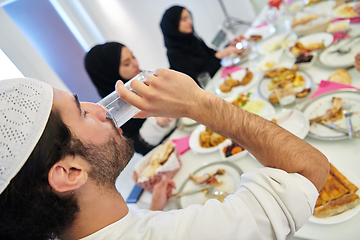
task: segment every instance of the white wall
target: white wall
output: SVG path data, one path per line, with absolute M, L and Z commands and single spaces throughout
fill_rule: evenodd
M 210 43 L 225 18 L 223 13 L 217 0 L 185 0 L 181 1 L 161 0 L 105 0 L 80 0 L 83 5 L 106 40 L 107 41 L 117 41 L 122 43 L 129 47 L 138 59 L 141 68 L 151 70 L 161 67 L 168 68 L 169 66 L 166 55 L 166 49 L 163 42 L 163 36 L 159 25 L 163 14 L 166 9 L 174 5 L 180 5 L 185 7 L 191 11 L 193 16 L 195 31 L 203 38 L 206 43 Z M 255 12 L 249 0 L 223 0 L 229 15 L 252 22 L 255 16 Z M 248 28 L 242 25 L 239 30 L 243 32 Z

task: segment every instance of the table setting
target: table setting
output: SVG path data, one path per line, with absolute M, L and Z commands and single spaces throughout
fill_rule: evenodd
M 354 67 L 355 54 L 360 51 L 360 20 L 360 16 L 354 15 L 350 8 L 356 3 L 345 3 L 338 5 L 337 1 L 311 1 L 287 0 L 276 6 L 266 5 L 244 35 L 247 40 L 243 46 L 248 46 L 248 40 L 254 35 L 262 37 L 252 42 L 246 60 L 225 62 L 204 89 L 231 103 L 277 124 L 321 151 L 336 168 L 352 183 L 360 188 L 360 160 L 359 156 L 360 138 L 360 74 Z M 241 174 L 249 172 L 262 166 L 247 150 L 191 119 L 178 119 L 178 128 L 168 137 L 176 150 L 176 157 L 181 163 L 177 172 L 172 178 L 178 188 L 173 190 L 174 197 L 169 198 L 165 211 L 184 208 L 191 204 L 203 204 L 209 199 L 224 200 L 218 196 L 225 196 L 234 192 L 239 187 L 241 180 Z M 303 239 L 358 239 L 360 235 L 358 224 L 360 220 L 360 204 L 349 210 L 326 218 L 312 216 L 304 226 L 294 236 Z M 129 204 L 129 208 L 140 209 L 151 205 L 151 191 L 144 191 L 135 203 Z M 208 175 L 206 182 L 210 181 L 216 185 L 212 188 L 197 184 L 196 180 Z M 123 175 L 131 179 L 134 169 L 127 168 Z M 351 49 L 345 53 L 339 53 L 338 49 Z M 282 98 L 294 97 L 285 104 Z M 300 57 L 307 60 L 298 63 Z M 278 21 L 289 21 L 281 25 Z M 339 74 L 338 69 L 347 72 Z M 290 90 L 283 90 L 289 85 Z M 203 139 L 210 139 L 207 144 Z

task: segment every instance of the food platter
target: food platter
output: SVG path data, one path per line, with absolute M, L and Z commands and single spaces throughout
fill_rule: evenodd
M 251 81 L 247 84 L 243 86 L 237 86 L 232 88 L 230 92 L 226 93 L 222 92 L 220 89 L 220 85 L 224 83 L 225 78 L 221 78 L 220 80 L 215 83 L 215 91 L 218 96 L 222 98 L 225 98 L 233 95 L 236 94 L 242 93 L 247 91 L 258 83 L 263 76 L 261 72 L 248 69 L 253 73 L 253 77 Z M 231 74 L 232 78 L 241 81 L 244 77 L 246 73 L 246 69 L 243 68 L 238 71 L 234 72 Z
M 225 174 L 216 176 L 219 182 L 221 181 L 224 183 L 217 187 L 217 188 L 227 193 L 234 193 L 240 186 L 241 175 L 243 174 L 243 171 L 236 165 L 230 162 L 223 161 L 219 162 L 215 162 L 202 167 L 201 167 L 192 173 L 201 176 L 212 172 L 216 172 L 219 169 L 225 169 Z M 205 194 L 201 192 L 179 197 L 176 202 L 178 208 L 185 208 L 192 204 L 203 204 L 211 198 L 205 196 Z M 199 189 L 201 186 L 196 184 L 191 180 L 188 177 L 182 184 L 180 188 L 179 187 L 179 192 Z
M 350 3 L 346 3 L 341 5 L 337 7 L 333 10 L 333 16 L 336 18 L 355 18 L 360 16 L 357 15 L 347 15 L 346 12 L 342 12 L 340 11 L 347 7 L 352 7 L 358 3 L 359 2 L 352 2 Z
M 258 90 L 261 97 L 267 100 L 269 100 L 269 96 L 271 95 L 274 90 L 269 90 L 268 86 L 271 82 L 271 79 L 269 78 L 264 78 L 260 83 L 258 86 Z M 296 73 L 298 76 L 298 74 L 302 76 L 305 82 L 305 86 L 301 87 L 294 88 L 295 93 L 296 92 L 299 92 L 305 89 L 306 88 L 312 88 L 313 84 L 313 80 L 312 79 L 307 73 L 301 71 L 297 71 Z
M 345 49 L 348 42 L 349 43 L 352 39 L 353 38 L 349 38 L 342 40 L 336 44 L 334 44 L 326 49 L 322 52 L 321 53 L 318 58 L 320 62 L 324 67 L 333 68 L 348 68 L 353 66 L 355 61 L 355 57 L 358 51 L 359 53 L 360 49 L 360 37 L 356 40 L 356 43 L 351 47 L 351 51 L 349 53 L 345 54 L 331 53 L 334 51 L 338 49 L 343 46 L 344 46 Z
M 354 112 L 356 112 L 359 114 L 354 114 L 351 118 L 354 131 L 360 131 L 360 91 L 352 90 L 339 90 L 326 93 L 315 98 L 310 101 L 304 106 L 302 110 L 304 114 L 308 119 L 312 119 L 325 113 L 327 109 L 330 109 L 332 105 L 331 98 L 336 97 L 341 98 L 345 102 L 349 102 Z M 314 123 L 310 126 L 310 128 L 308 136 L 316 139 L 325 140 L 339 140 L 348 139 L 347 134 L 335 131 L 324 126 L 320 124 Z M 342 128 L 348 129 L 347 119 L 343 117 L 343 118 L 333 123 Z
M 243 109 L 247 110 L 262 117 L 266 117 L 266 116 L 274 114 L 276 111 L 273 105 L 266 101 L 258 97 L 255 93 L 251 93 L 249 98 L 249 102 L 247 103 L 254 103 L 259 105 L 259 104 L 263 106 L 260 110 L 260 108 L 255 111 L 253 111 L 245 106 Z M 231 103 L 233 101 L 238 97 L 238 95 L 234 95 L 225 99 L 223 99 Z
M 345 221 L 355 216 L 360 210 L 360 205 L 357 205 L 356 207 L 340 214 L 331 217 L 325 218 L 318 218 L 314 216 L 311 216 L 308 221 L 313 223 L 327 225 L 333 224 L 337 224 Z M 360 180 L 350 172 L 346 170 L 340 169 L 339 169 L 342 174 L 350 181 L 354 184 L 359 187 L 360 185 Z
M 209 153 L 217 151 L 219 149 L 219 145 L 213 147 L 207 148 L 202 147 L 199 142 L 200 134 L 201 132 L 205 131 L 206 127 L 206 126 L 201 124 L 197 126 L 191 134 L 189 140 L 189 145 L 190 149 L 197 153 Z
M 309 126 L 309 121 L 301 111 L 295 110 L 290 110 L 289 109 L 267 116 L 266 118 L 270 121 L 273 119 L 284 119 L 284 121 L 280 122 L 278 125 L 295 135 L 300 138 L 303 139 L 306 137 L 309 131 L 310 125 Z

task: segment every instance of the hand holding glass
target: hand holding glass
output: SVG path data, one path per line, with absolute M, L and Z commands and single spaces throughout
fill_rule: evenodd
M 107 117 L 112 119 L 118 128 L 120 127 L 129 120 L 140 111 L 139 109 L 131 105 L 123 100 L 118 96 L 116 91 L 114 91 L 104 98 L 97 103 L 98 104 L 104 108 L 107 112 Z M 132 80 L 136 79 L 143 82 L 146 80 L 145 75 L 148 74 L 153 74 L 153 72 L 151 71 L 143 71 L 137 75 L 133 78 L 126 82 L 124 86 L 129 90 L 135 92 L 131 89 L 130 84 Z

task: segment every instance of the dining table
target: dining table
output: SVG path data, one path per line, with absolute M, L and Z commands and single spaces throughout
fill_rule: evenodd
M 305 134 L 303 140 L 323 153 L 334 166 L 345 173 L 349 174 L 358 181 L 360 177 L 360 138 L 349 139 L 348 137 L 338 138 L 319 138 L 314 134 Z M 360 214 L 358 209 L 355 213 L 348 217 L 340 218 L 336 221 L 309 221 L 295 233 L 294 239 L 348 239 L 360 239 Z M 178 192 L 180 187 L 189 178 L 189 174 L 203 167 L 216 162 L 227 162 L 221 156 L 221 150 L 202 153 L 189 148 L 180 155 L 181 167 L 172 179 L 178 187 L 172 191 L 174 193 Z M 246 93 L 250 93 L 268 102 L 268 99 L 261 95 L 259 85 L 263 80 L 264 71 L 259 71 L 258 66 L 264 56 L 257 52 L 257 48 L 267 39 L 264 39 L 254 45 L 253 57 L 229 67 L 221 67 L 213 77 L 205 88 L 205 90 L 219 96 L 217 89 L 224 77 L 224 71 L 233 67 L 249 69 L 260 74 L 259 80 L 246 89 Z M 269 13 L 270 7 L 266 5 L 249 28 L 244 34 L 246 36 L 253 34 L 261 34 L 262 28 L 269 35 L 268 39 L 272 37 L 287 31 L 292 31 L 283 24 L 293 16 L 286 11 L 289 7 L 288 5 L 277 11 L 277 18 L 273 23 L 269 22 Z M 330 75 L 337 67 L 333 67 L 325 66 L 319 59 L 321 52 L 316 57 L 315 62 L 309 67 L 302 70 L 312 79 L 311 90 L 308 96 L 297 103 L 294 109 L 304 113 L 304 109 L 316 99 L 312 97 L 318 90 L 322 83 L 327 80 Z M 136 154 L 117 179 L 116 186 L 118 190 L 126 200 L 129 196 L 135 184 L 132 177 L 135 165 L 142 159 L 142 155 Z M 251 172 L 258 168 L 264 167 L 250 154 L 247 154 L 241 158 L 229 161 L 240 168 L 243 173 Z M 136 203 L 128 204 L 129 208 L 134 209 L 149 209 L 153 195 L 149 191 L 144 191 Z M 179 124 L 176 130 L 170 135 L 169 140 L 182 139 L 192 135 L 194 128 L 189 127 L 187 128 Z M 352 94 L 360 94 L 355 88 L 360 89 L 360 73 L 352 66 L 346 68 L 351 77 L 353 90 Z M 360 34 L 360 24 L 355 21 L 349 24 L 347 33 L 351 38 Z M 179 208 L 177 199 L 171 197 L 168 201 L 164 211 L 168 211 Z M 283 61 L 285 65 L 292 61 L 288 55 L 284 53 L 283 60 L 279 61 L 279 67 Z M 276 113 L 282 112 L 284 109 L 278 104 L 272 104 Z M 359 131 L 360 126 L 356 125 L 354 128 Z M 358 117 L 360 112 L 353 113 Z M 331 91 L 323 94 L 331 94 Z M 319 93 L 318 97 L 323 96 Z

